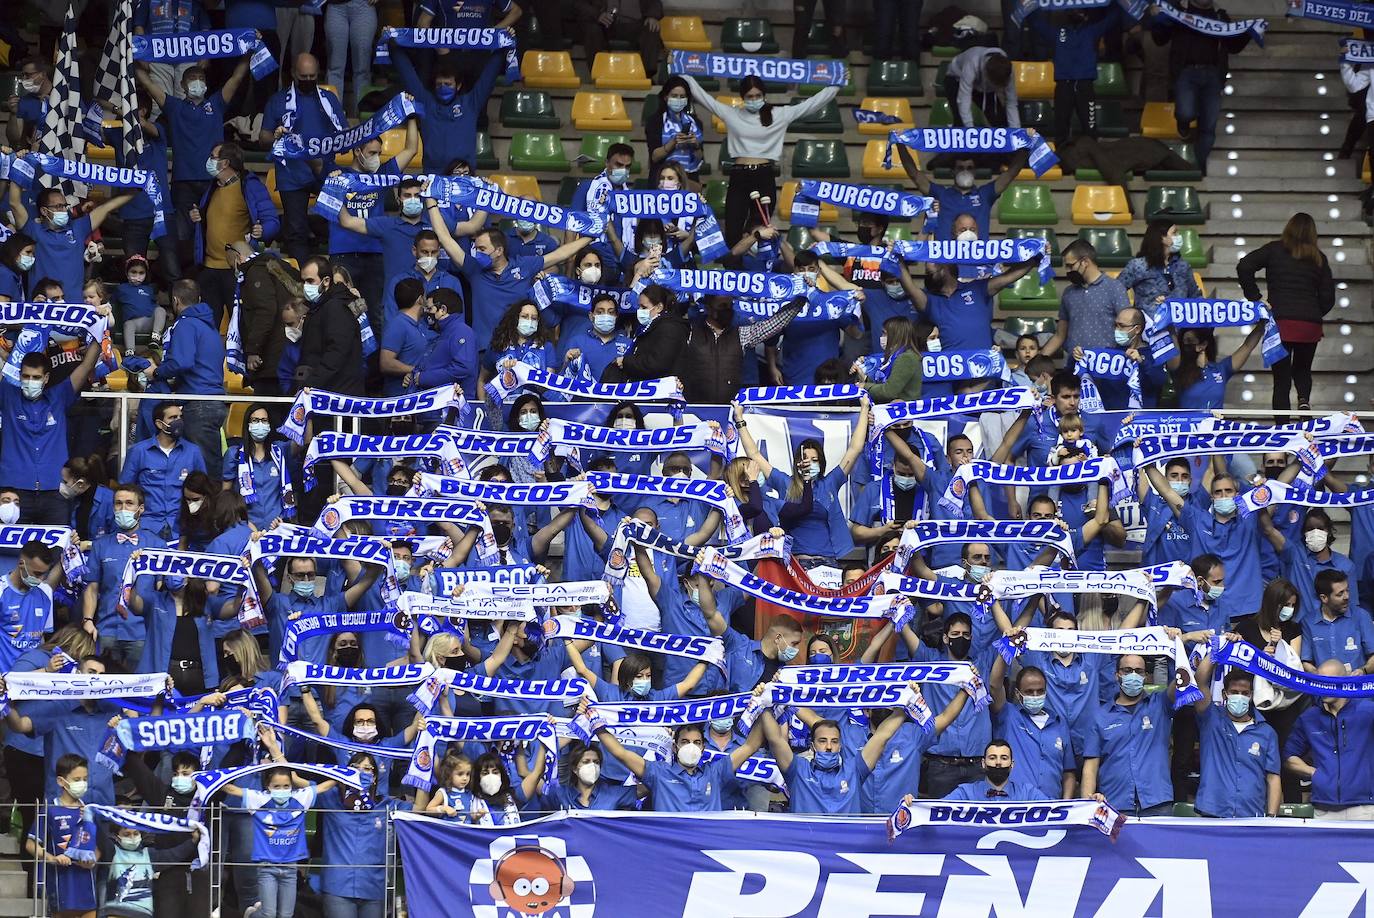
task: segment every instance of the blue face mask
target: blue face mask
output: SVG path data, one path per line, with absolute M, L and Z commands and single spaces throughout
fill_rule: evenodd
M 635 678 L 631 684 L 631 691 L 635 696 L 642 697 L 647 697 L 651 690 L 651 680 L 647 678 Z
M 603 314 L 593 316 L 593 326 L 598 333 L 604 334 L 608 334 L 613 331 L 616 325 L 616 316 Z
M 814 753 L 813 762 L 813 766 L 817 769 L 824 771 L 836 771 L 840 766 L 840 753 L 836 752 L 822 752 L 818 751 Z
M 293 593 L 301 597 L 311 597 L 315 594 L 316 584 L 314 580 L 293 582 L 292 587 Z
M 1206 595 L 1209 600 L 1215 601 L 1223 595 L 1224 591 L 1224 586 L 1216 586 L 1214 585 L 1207 588 Z
M 1213 508 L 1216 513 L 1224 516 L 1233 514 L 1236 510 L 1236 502 L 1234 498 L 1230 497 L 1216 498 L 1213 503 Z
M 1121 678 L 1120 685 L 1123 693 L 1128 697 L 1134 698 L 1140 695 L 1144 687 L 1144 675 L 1137 673 L 1126 673 Z
M 1243 717 L 1249 713 L 1251 701 L 1250 697 L 1239 694 L 1229 694 L 1226 698 L 1226 706 L 1228 713 L 1235 717 Z
M 991 572 L 990 567 L 985 565 L 970 565 L 968 569 L 970 578 L 976 581 L 980 581 Z
M 64 210 L 60 210 L 53 212 L 50 218 L 53 226 L 59 229 L 65 228 L 68 224 L 70 220 L 70 215 L 68 211 Z
M 1186 496 L 1190 493 L 1191 487 L 1191 483 L 1187 481 L 1175 480 L 1170 480 L 1170 486 L 1173 491 L 1180 496 Z
M 779 662 L 785 664 L 790 662 L 796 658 L 799 652 L 799 647 L 791 645 L 786 645 L 778 650 L 777 658 Z
M 468 257 L 474 261 L 478 265 L 479 269 L 486 270 L 492 266 L 492 257 L 487 253 L 475 250 L 468 252 Z
M 518 320 L 517 327 L 519 334 L 526 337 L 533 336 L 538 329 L 538 321 L 534 319 L 525 319 L 523 318 Z
M 411 217 L 418 216 L 423 210 L 423 202 L 421 198 L 415 197 L 402 200 L 401 209 L 404 216 Z
M 629 169 L 621 167 L 608 170 L 608 178 L 612 184 L 624 184 L 629 179 Z
M 403 560 L 395 560 L 393 563 L 393 571 L 398 581 L 404 581 L 410 576 L 411 570 L 411 566 L 410 562 Z
M 1040 714 L 1044 710 L 1047 699 L 1045 695 L 1026 696 L 1022 695 L 1022 705 L 1027 714 L 1033 715 Z
M 674 113 L 678 113 L 686 109 L 689 100 L 685 97 L 669 97 L 666 101 L 667 108 Z
M 133 511 L 123 510 L 118 510 L 113 513 L 115 523 L 120 529 L 127 530 L 133 529 L 138 523 L 137 515 Z
M 281 805 L 287 803 L 291 798 L 291 790 L 288 788 L 279 788 L 270 790 L 271 797 L 274 804 Z
M 639 308 L 636 312 L 636 316 L 638 323 L 642 326 L 646 326 L 652 321 L 652 314 L 650 310 L 645 308 Z
M 724 734 L 733 731 L 734 719 L 729 717 L 723 718 L 714 718 L 710 720 L 710 727 L 715 732 Z
M 455 86 L 447 85 L 440 85 L 435 88 L 435 96 L 442 104 L 451 104 L 456 97 L 457 91 Z
M 829 653 L 819 652 L 810 655 L 809 662 L 815 665 L 828 665 L 833 662 L 833 658 Z

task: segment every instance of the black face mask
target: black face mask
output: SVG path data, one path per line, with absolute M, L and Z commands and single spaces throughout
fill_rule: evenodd
M 1075 270 L 1071 270 L 1066 273 L 1066 277 L 1069 282 L 1077 286 L 1086 286 L 1087 282 L 1084 276 L 1080 271 Z
M 990 783 L 994 785 L 1000 785 L 1006 782 L 1011 772 L 1010 766 L 985 766 L 984 769 L 985 776 Z
M 461 671 L 467 669 L 467 657 L 459 655 L 446 657 L 443 662 L 443 668 L 457 671 Z
M 959 637 L 953 637 L 948 639 L 948 645 L 951 656 L 955 659 L 961 660 L 966 658 L 969 652 L 971 644 L 971 637 L 961 636 Z
M 498 545 L 503 545 L 509 542 L 511 537 L 511 525 L 507 523 L 496 522 L 492 521 L 491 526 L 493 535 Z
M 1267 479 L 1276 479 L 1284 471 L 1285 467 L 1284 465 L 1266 465 L 1263 469 L 1263 473 Z
M 387 496 L 403 496 L 408 492 L 409 488 L 403 484 L 389 484 L 386 489 Z
M 869 244 L 874 237 L 874 230 L 871 226 L 861 225 L 856 227 L 856 235 L 859 241 L 864 244 Z
M 313 93 L 317 91 L 317 79 L 295 79 L 294 84 L 297 92 L 304 93 Z
M 335 656 L 336 661 L 339 666 L 348 667 L 355 667 L 360 660 L 361 656 L 360 648 L 354 647 L 346 647 L 336 649 Z
M 228 676 L 238 676 L 242 674 L 242 668 L 237 658 L 227 654 L 220 657 L 220 672 L 221 678 Z

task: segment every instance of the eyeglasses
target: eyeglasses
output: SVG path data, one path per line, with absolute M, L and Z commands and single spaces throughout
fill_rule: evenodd
M 1133 668 L 1123 668 L 1118 670 L 1118 674 L 1132 674 L 1145 675 L 1146 671 L 1143 667 L 1137 667 Z

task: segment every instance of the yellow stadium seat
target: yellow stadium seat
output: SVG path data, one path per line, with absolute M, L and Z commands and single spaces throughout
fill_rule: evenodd
M 571 56 L 568 51 L 551 51 L 531 50 L 524 53 L 521 62 L 521 73 L 525 87 L 533 89 L 563 88 L 576 89 L 582 84 L 574 69 Z
M 85 158 L 92 161 L 106 163 L 115 163 L 117 158 L 114 145 L 99 147 L 87 142 L 85 148 Z M 119 118 L 107 118 L 102 120 L 102 129 L 107 130 L 111 129 L 118 130 L 123 122 Z
M 660 21 L 660 34 L 663 45 L 670 50 L 709 51 L 713 48 L 700 16 L 665 16 Z
M 244 377 L 237 373 L 231 371 L 226 368 L 223 375 L 225 389 L 228 394 L 252 394 L 253 389 L 245 384 Z
M 743 99 L 737 95 L 716 95 L 717 101 L 724 105 L 728 105 L 735 108 L 741 108 L 743 105 Z M 712 114 L 712 125 L 716 132 L 720 134 L 726 134 L 727 130 L 723 121 Z
M 1361 176 L 1361 180 L 1367 184 L 1371 184 L 1371 162 L 1370 160 L 1371 154 L 1367 153 L 1363 161 Z
M 1037 176 L 1034 171 L 1027 166 L 1022 169 L 1016 177 L 1017 181 L 1056 181 L 1063 178 L 1063 171 L 1058 163 L 1048 170 L 1041 176 Z M 1055 146 L 1054 142 L 1049 142 L 1049 147 L 1053 150 Z
M 1072 221 L 1076 225 L 1090 226 L 1107 225 L 1127 225 L 1133 222 L 1124 190 L 1118 185 L 1079 185 L 1075 190 L 1071 206 Z
M 784 182 L 780 190 L 777 213 L 784 221 L 791 221 L 792 204 L 799 183 L 795 181 Z M 831 204 L 821 203 L 818 219 L 819 223 L 837 223 L 840 217 L 838 208 Z
M 394 157 L 404 149 L 406 141 L 406 130 L 403 126 L 385 131 L 381 136 L 383 146 L 382 157 L 383 161 Z M 411 164 L 419 163 L 423 155 L 423 140 L 417 134 L 417 150 Z
M 541 196 L 538 181 L 534 176 L 526 174 L 513 175 L 509 174 L 495 174 L 486 177 L 488 181 L 497 186 L 505 193 L 533 200 L 541 200 Z
M 619 94 L 581 91 L 575 95 L 572 108 L 572 119 L 575 129 L 583 131 L 610 132 L 629 132 L 633 126 L 625 107 L 623 99 Z
M 342 96 L 338 87 L 331 84 L 323 83 L 322 82 L 317 84 L 320 91 L 328 91 L 334 94 L 336 98 L 340 99 L 342 102 Z
M 1146 102 L 1141 115 L 1141 132 L 1144 136 L 1159 139 L 1181 139 L 1177 129 L 1174 103 L 1160 102 Z
M 885 169 L 883 164 L 887 143 L 885 139 L 871 139 L 866 142 L 863 158 L 862 177 L 870 179 L 880 179 L 889 178 L 905 180 L 905 173 L 894 149 L 891 169 Z M 919 152 L 912 150 L 911 154 L 919 165 Z
M 406 21 L 404 8 L 398 0 L 383 0 L 378 6 L 381 26 L 396 28 L 404 28 L 409 25 Z
M 592 67 L 592 78 L 597 87 L 603 89 L 648 90 L 652 85 L 644 70 L 642 59 L 637 52 L 618 52 L 604 51 L 596 54 Z
M 105 378 L 104 382 L 110 391 L 119 392 L 123 392 L 128 391 L 128 372 L 121 368 L 110 372 Z
M 1198 287 L 1204 299 L 1209 296 L 1207 287 L 1203 280 L 1201 273 L 1194 270 L 1193 275 L 1194 280 Z
M 1017 97 L 1024 100 L 1031 99 L 1053 99 L 1055 87 L 1054 68 L 1052 61 L 1013 61 L 1013 70 Z
M 909 100 L 904 97 L 865 97 L 860 103 L 859 108 L 872 111 L 877 111 L 897 117 L 900 122 L 891 124 L 863 123 L 858 125 L 859 134 L 887 136 L 888 132 L 906 130 L 914 127 L 914 119 Z
M 243 420 L 250 402 L 235 402 L 230 404 L 223 428 L 227 438 L 231 438 L 239 436 L 243 429 Z

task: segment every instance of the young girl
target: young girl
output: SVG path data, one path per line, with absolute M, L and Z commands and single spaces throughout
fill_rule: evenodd
M 41 863 L 55 867 L 47 876 L 48 904 L 55 918 L 95 918 L 97 904 L 94 874 L 97 859 L 95 826 L 85 818 L 81 800 L 87 794 L 89 771 L 87 759 L 75 754 L 65 754 L 58 759 L 55 770 L 61 794 L 51 802 L 31 831 L 24 848 L 31 857 L 38 857 L 41 848 Z
M 126 282 L 118 285 L 115 292 L 115 301 L 121 312 L 125 356 L 132 356 L 135 352 L 136 335 L 141 332 L 151 332 L 151 341 L 159 342 L 166 323 L 167 312 L 155 302 L 156 290 L 152 284 L 147 283 L 148 261 L 144 255 L 135 253 L 126 260 Z
M 1016 363 L 1012 370 L 1012 380 L 1015 385 L 1030 388 L 1034 383 L 1027 371 L 1031 360 L 1038 356 L 1040 349 L 1039 341 L 1036 336 L 1029 334 L 1023 334 L 1018 337 L 1015 344 Z
M 464 754 L 451 750 L 445 755 L 437 771 L 437 788 L 423 811 L 466 823 L 476 823 L 489 816 L 486 806 L 472 791 L 473 761 Z

